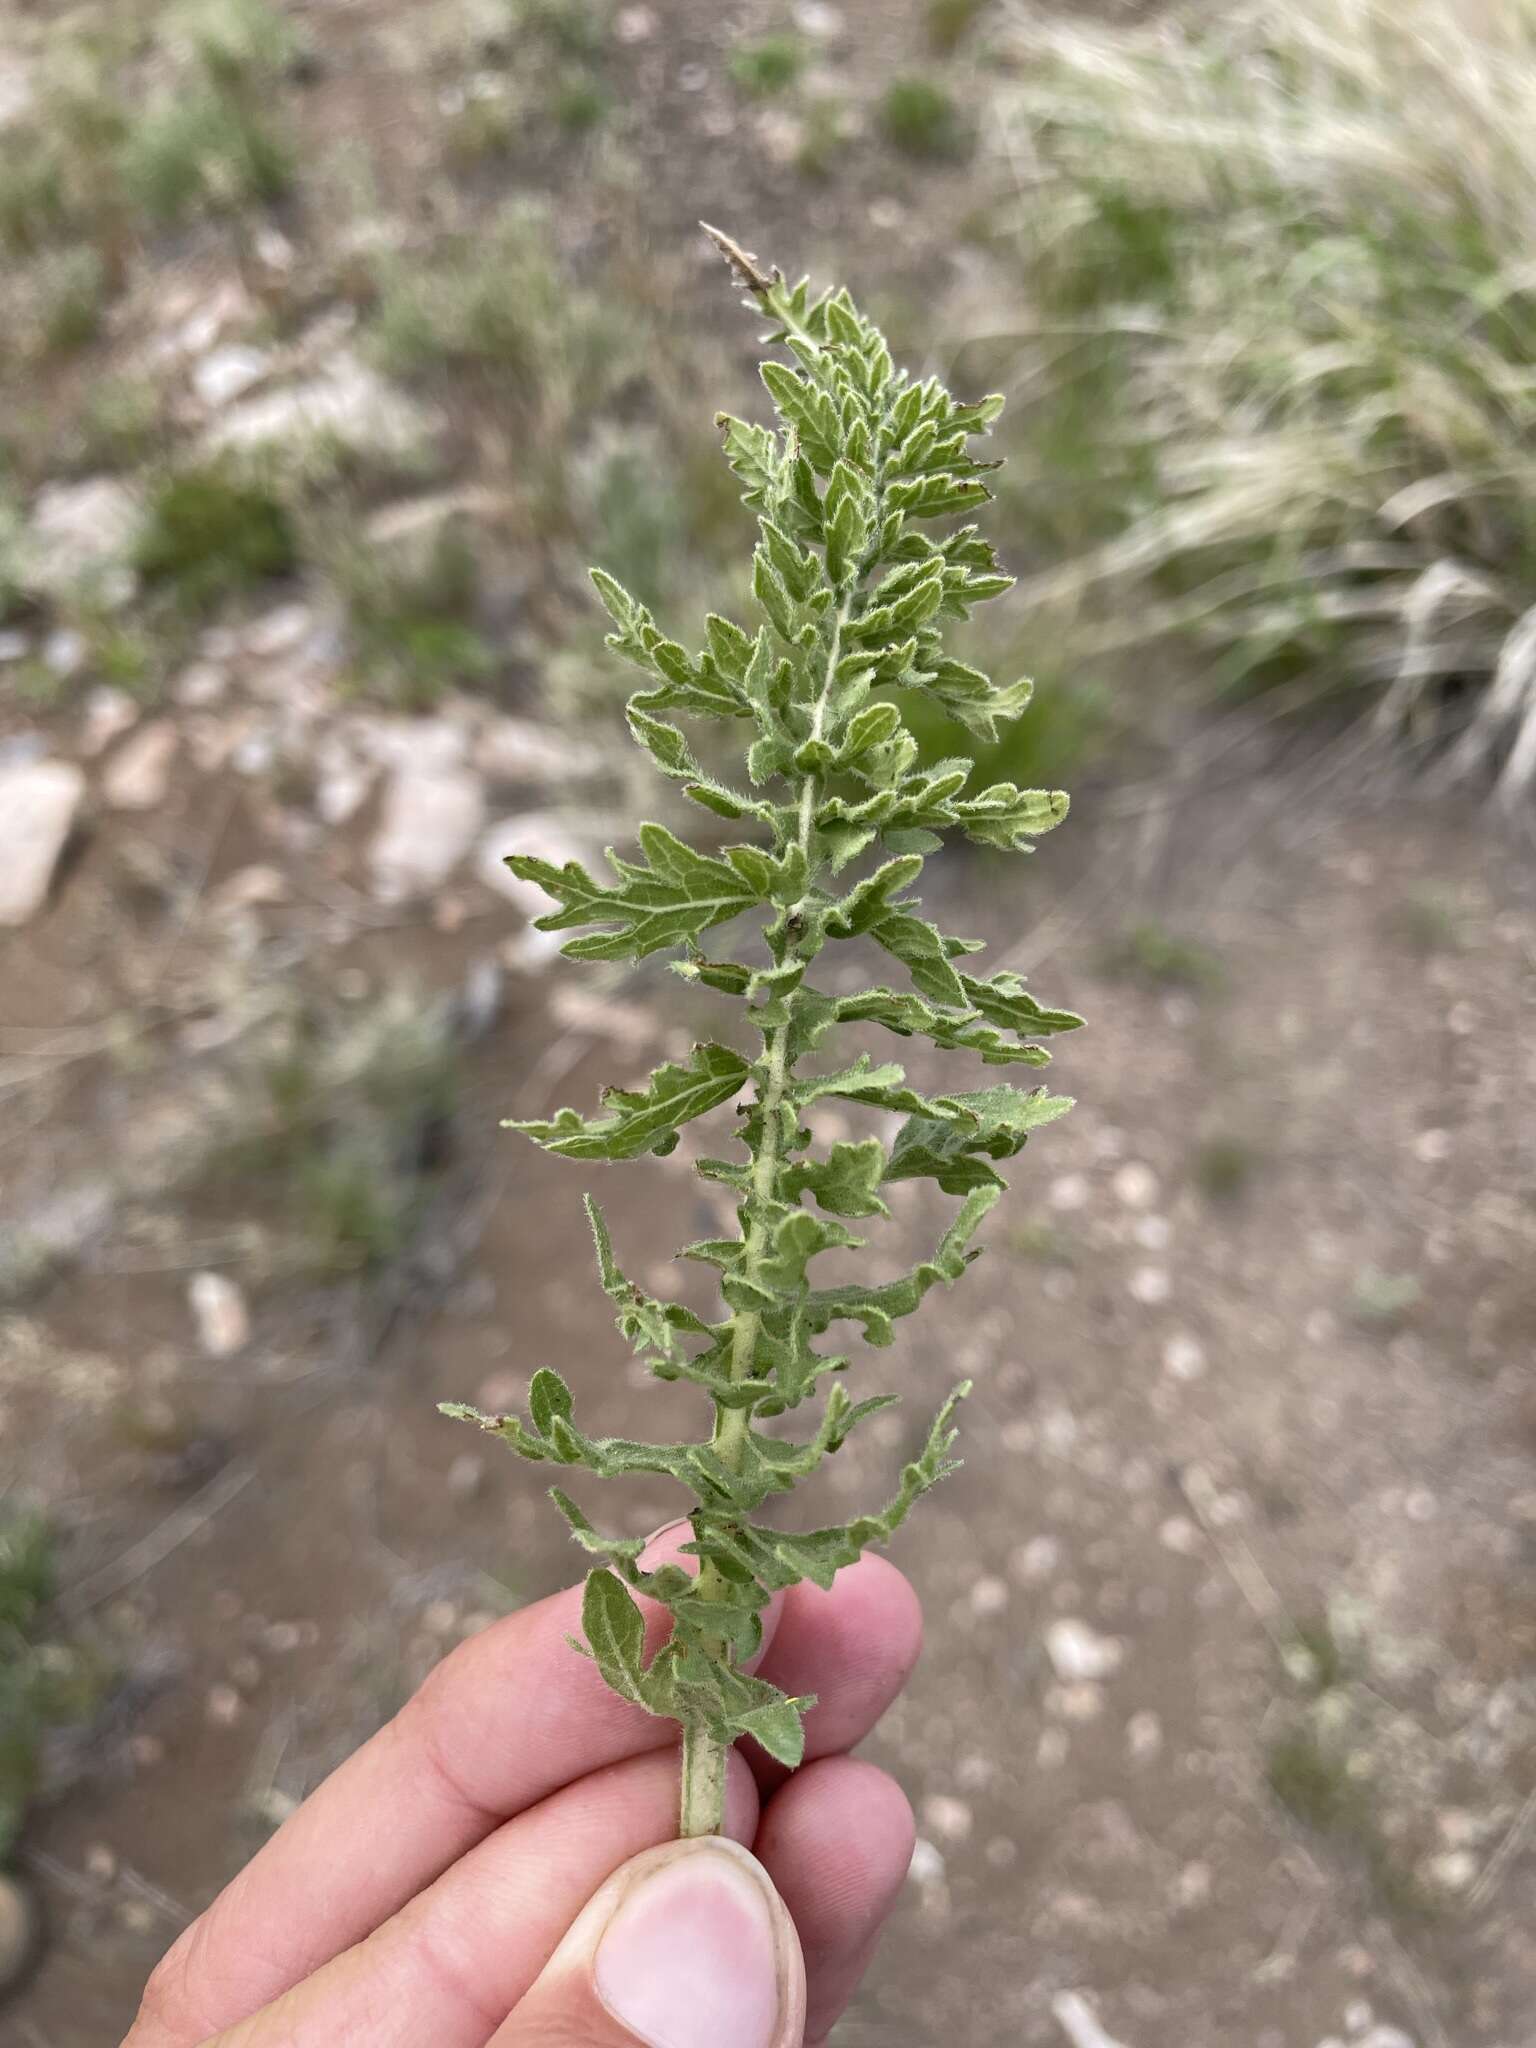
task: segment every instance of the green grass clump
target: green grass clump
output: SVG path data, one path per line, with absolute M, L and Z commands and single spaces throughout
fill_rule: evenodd
M 202 611 L 226 596 L 294 571 L 299 560 L 297 531 L 290 511 L 264 482 L 228 463 L 215 461 L 168 470 L 152 485 L 135 554 L 135 565 L 148 585 L 173 593 L 183 610 Z
M 498 668 L 494 652 L 474 623 L 479 577 L 478 563 L 468 540 L 449 522 L 420 549 L 384 546 L 353 539 L 331 549 L 326 565 L 347 606 L 353 641 L 350 678 L 356 692 L 403 710 L 427 711 L 449 690 L 484 683 Z
M 1284 689 L 1292 702 L 1320 701 L 1440 753 L 1446 781 L 1497 765 L 1507 797 L 1536 784 L 1536 298 L 1529 267 L 1536 168 L 1536 14 L 1521 0 L 1367 0 L 1342 12 L 1331 0 L 1263 0 L 1251 9 L 1196 10 L 1129 29 L 1054 15 L 1012 17 L 1017 79 L 1007 94 L 1019 152 L 1037 167 L 1017 244 L 1037 324 L 1021 338 L 1036 418 L 1070 417 L 1077 533 L 1066 529 L 1033 591 L 1132 622 L 1137 648 L 1161 636 L 1218 692 Z
M 731 54 L 728 65 L 730 77 L 739 90 L 755 99 L 765 99 L 785 94 L 797 83 L 806 65 L 806 48 L 795 38 L 786 34 L 775 34 L 738 45 Z
M 35 360 L 50 360 L 74 354 L 89 344 L 99 333 L 109 298 L 108 271 L 100 252 L 86 243 L 46 251 L 34 261 L 30 279 L 32 306 L 32 354 Z
M 170 95 L 135 124 L 124 150 L 122 168 L 125 187 L 137 207 L 158 225 L 176 224 L 198 212 L 233 212 L 282 199 L 294 181 L 295 161 L 288 141 L 258 108 L 228 93 L 208 89 Z
M 79 1646 L 56 1640 L 49 1628 L 47 1609 L 56 1588 L 55 1545 L 44 1518 L 0 1502 L 0 1866 L 8 1859 L 40 1781 L 42 1749 L 48 1729 L 86 1719 L 99 1705 L 107 1677 L 99 1661 Z
M 1240 1200 L 1250 1189 L 1259 1164 L 1259 1152 L 1247 1139 L 1231 1134 L 1210 1136 L 1201 1143 L 1195 1157 L 1194 1176 L 1201 1193 L 1212 1203 L 1233 1204 Z
M 879 128 L 891 146 L 906 155 L 927 162 L 957 161 L 967 154 L 971 140 L 957 100 L 946 89 L 919 75 L 898 78 L 889 85 L 878 106 Z
M 1103 970 L 1116 978 L 1134 982 L 1154 990 L 1207 994 L 1218 992 L 1226 983 L 1226 971 L 1218 956 L 1206 945 L 1173 931 L 1157 921 L 1147 920 L 1127 926 L 1104 951 Z
M 951 55 L 990 7 L 993 0 L 928 0 L 925 12 L 925 29 L 930 49 L 938 56 Z

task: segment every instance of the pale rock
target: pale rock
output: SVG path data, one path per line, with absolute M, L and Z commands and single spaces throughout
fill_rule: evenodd
M 0 1996 L 19 1983 L 31 1965 L 41 1933 L 40 1920 L 31 1894 L 17 1877 L 0 1872 Z
M 85 636 L 75 628 L 60 626 L 47 633 L 42 646 L 41 658 L 52 674 L 66 681 L 80 673 L 87 661 L 89 649 Z
M 192 372 L 193 389 L 201 403 L 211 409 L 219 409 L 245 394 L 270 374 L 274 359 L 268 351 L 249 345 L 230 343 L 215 348 L 198 361 Z
M 1477 1858 L 1471 1851 L 1464 1849 L 1452 1849 L 1428 1858 L 1426 1872 L 1432 1884 L 1438 1889 L 1448 1893 L 1466 1892 L 1476 1882 L 1480 1866 Z
M 1091 1192 L 1089 1181 L 1083 1173 L 1069 1173 L 1055 1178 L 1050 1184 L 1048 1197 L 1052 1207 L 1065 1212 L 1077 1211 L 1087 1206 Z
M 934 1794 L 924 1800 L 922 1810 L 924 1822 L 933 1834 L 946 1841 L 963 1842 L 969 1838 L 973 1827 L 973 1812 L 969 1804 L 950 1795 Z
M 16 662 L 27 657 L 31 650 L 32 644 L 30 635 L 18 629 L 0 629 L 0 664 Z
M 419 550 L 422 561 L 430 560 L 430 552 L 449 527 L 462 520 L 488 522 L 507 512 L 512 502 L 505 493 L 478 486 L 464 486 L 453 490 L 428 494 L 385 505 L 370 515 L 365 529 L 368 540 L 379 548 Z
M 1207 1904 L 1212 1894 L 1213 1878 L 1210 1866 L 1206 1862 L 1196 1860 L 1184 1865 L 1178 1875 L 1175 1886 L 1177 1904 L 1187 1910 L 1195 1910 Z
M 467 737 L 459 723 L 447 718 L 395 718 L 366 716 L 349 721 L 345 732 L 362 756 L 390 769 L 423 769 L 444 770 L 461 766 L 467 757 Z
M 80 754 L 90 757 L 97 755 L 138 722 L 141 707 L 127 693 L 112 685 L 99 685 L 90 691 L 85 701 L 78 743 Z
M 1163 1547 L 1178 1555 L 1194 1555 L 1200 1545 L 1200 1532 L 1196 1524 L 1187 1517 L 1175 1515 L 1168 1518 L 1160 1525 L 1158 1533 L 1159 1540 Z
M 446 1486 L 451 1497 L 461 1500 L 471 1499 L 481 1491 L 485 1476 L 485 1461 L 474 1453 L 460 1453 L 450 1464 L 446 1478 Z
M 36 94 L 31 67 L 15 52 L 9 50 L 0 55 L 0 130 L 25 116 L 35 104 Z M 0 1984 L 5 1983 L 4 1975 L 0 1972 Z
M 176 679 L 171 688 L 172 697 L 178 705 L 190 709 L 206 708 L 221 701 L 228 689 L 228 672 L 217 663 L 209 660 L 197 660 L 188 665 Z
M 1414 2039 L 1401 2029 L 1388 2025 L 1377 2025 L 1370 2028 L 1358 2041 L 1357 2048 L 1417 2048 Z
M 322 440 L 375 456 L 408 459 L 424 450 L 437 430 L 438 417 L 416 400 L 388 384 L 352 353 L 343 351 L 312 378 L 260 391 L 232 406 L 204 435 L 205 445 L 213 450 L 301 447 Z
M 1134 1299 L 1143 1306 L 1157 1306 L 1167 1301 L 1171 1293 L 1171 1279 L 1166 1267 L 1145 1265 L 1135 1269 L 1129 1278 L 1128 1289 Z
M 521 718 L 499 717 L 489 722 L 477 739 L 472 756 L 475 767 L 492 783 L 510 784 L 547 783 L 563 786 L 601 774 L 606 765 L 602 752 L 552 727 Z
M 972 1613 L 979 1618 L 991 1618 L 1002 1612 L 1009 1603 L 1009 1588 L 1003 1579 L 993 1576 L 984 1576 L 973 1583 L 969 1593 L 969 1606 Z
M 1418 1133 L 1413 1142 L 1414 1157 L 1419 1161 L 1428 1164 L 1439 1164 L 1449 1158 L 1452 1147 L 1451 1132 L 1442 1128 L 1431 1128 Z
M 276 228 L 267 222 L 256 227 L 253 242 L 255 255 L 262 266 L 276 276 L 285 276 L 292 271 L 296 258 L 296 252 L 291 242 Z
M 1195 1381 L 1204 1375 L 1207 1363 L 1204 1348 L 1197 1338 L 1185 1331 L 1169 1337 L 1163 1348 L 1162 1361 L 1164 1372 L 1171 1378 L 1185 1382 Z
M 258 659 L 267 660 L 293 651 L 310 635 L 315 626 L 315 616 L 311 607 L 299 600 L 276 607 L 252 623 L 241 636 L 244 651 Z
M 1048 1535 L 1037 1535 L 1015 1549 L 1010 1560 L 1010 1568 L 1015 1576 L 1025 1583 L 1036 1583 L 1050 1577 L 1059 1567 L 1061 1560 L 1061 1545 L 1055 1537 Z
M 1126 1206 L 1136 1208 L 1147 1208 L 1155 1201 L 1159 1188 L 1158 1177 L 1150 1166 L 1140 1161 L 1128 1161 L 1117 1169 L 1112 1184 L 1117 1199 Z
M 256 863 L 236 870 L 210 896 L 210 906 L 221 913 L 282 904 L 290 900 L 291 888 L 282 870 L 270 864 Z
M 222 1728 L 233 1727 L 243 1716 L 244 1704 L 237 1689 L 231 1684 L 220 1682 L 209 1688 L 205 1701 L 205 1717 L 211 1726 Z
M 1141 1248 L 1155 1252 L 1166 1251 L 1172 1239 L 1172 1224 L 1168 1217 L 1159 1213 L 1148 1213 L 1135 1217 L 1132 1227 L 1132 1237 Z
M 222 280 L 200 300 L 196 300 L 180 315 L 180 322 L 166 344 L 166 353 L 202 356 L 212 349 L 230 328 L 248 324 L 258 316 L 259 308 L 239 277 L 229 277 Z
M 1348 2033 L 1359 2034 L 1371 2026 L 1374 2019 L 1374 2013 L 1370 2003 L 1362 1998 L 1350 2002 L 1343 2015 L 1345 2028 Z
M 1044 1700 L 1045 1711 L 1055 1718 L 1075 1723 L 1086 1723 L 1097 1719 L 1103 1714 L 1104 1698 L 1102 1686 L 1090 1681 L 1082 1681 L 1074 1684 L 1053 1686 L 1047 1689 Z
M 915 1841 L 909 1867 L 909 1878 L 921 1887 L 942 1883 L 946 1873 L 946 1863 L 941 1851 L 925 1838 L 920 1837 Z
M 86 1874 L 98 1883 L 109 1884 L 116 1880 L 119 1869 L 119 1859 L 109 1843 L 95 1841 L 86 1848 L 82 1860 Z
M 799 0 L 793 11 L 793 19 L 800 32 L 816 40 L 825 41 L 835 40 L 843 31 L 844 19 L 841 9 L 823 0 Z
M 373 894 L 379 901 L 396 902 L 431 893 L 442 885 L 475 842 L 484 822 L 484 799 L 479 779 L 461 770 L 402 767 L 396 770 L 385 787 L 379 826 L 368 851 Z
M 188 1300 L 201 1348 L 208 1357 L 219 1359 L 231 1357 L 244 1348 L 250 1337 L 250 1318 L 244 1295 L 238 1285 L 222 1273 L 204 1271 L 193 1275 L 188 1285 Z
M 1124 2048 L 1124 2044 L 1120 2043 L 1105 2030 L 1085 1998 L 1076 1991 L 1064 1991 L 1055 1995 L 1051 2002 L 1051 2011 L 1073 2048 Z
M 620 43 L 632 45 L 648 40 L 656 33 L 657 19 L 653 9 L 647 5 L 635 4 L 621 8 L 615 20 L 615 36 Z
M 0 926 L 17 926 L 26 922 L 45 902 L 58 861 L 70 836 L 85 787 L 83 773 L 74 764 L 43 759 L 0 768 Z
M 1056 1675 L 1064 1684 L 1104 1679 L 1116 1672 L 1123 1661 L 1124 1646 L 1118 1639 L 1099 1635 L 1086 1621 L 1073 1617 L 1064 1617 L 1051 1623 L 1045 1631 L 1045 1645 Z
M 104 476 L 73 482 L 54 482 L 37 494 L 23 548 L 23 582 L 45 595 L 63 596 L 82 586 L 116 585 L 128 568 L 141 514 L 134 491 L 119 479 Z
M 1139 1710 L 1130 1717 L 1126 1725 L 1126 1751 L 1132 1762 L 1143 1763 L 1154 1761 L 1160 1756 L 1163 1746 L 1163 1733 L 1161 1721 L 1156 1713 L 1150 1710 Z
M 171 767 L 179 745 L 178 729 L 169 720 L 155 720 L 137 730 L 112 756 L 102 775 L 102 794 L 107 803 L 115 809 L 141 811 L 153 809 L 163 801 L 169 788 Z

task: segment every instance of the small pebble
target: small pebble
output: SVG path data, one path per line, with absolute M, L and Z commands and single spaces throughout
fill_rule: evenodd
M 1163 1744 L 1163 1734 L 1161 1722 L 1157 1714 L 1149 1710 L 1140 1710 L 1131 1716 L 1126 1725 L 1126 1747 L 1128 1756 L 1135 1762 L 1151 1762 L 1161 1754 Z
M 88 1846 L 83 1855 L 83 1866 L 88 1876 L 100 1883 L 109 1884 L 115 1880 L 119 1867 L 117 1855 L 109 1844 L 98 1842 Z
M 1212 1888 L 1212 1875 L 1209 1865 L 1201 1861 L 1192 1861 L 1184 1866 L 1178 1876 L 1176 1890 L 1179 1905 L 1186 1909 L 1195 1909 L 1209 1902 Z
M 948 1795 L 936 1794 L 924 1800 L 922 1810 L 924 1822 L 933 1834 L 946 1841 L 959 1842 L 967 1840 L 972 1832 L 973 1822 L 972 1809 L 968 1803 Z
M 437 1600 L 429 1604 L 424 1610 L 422 1616 L 422 1625 L 433 1636 L 444 1637 L 453 1634 L 457 1629 L 460 1617 L 459 1608 L 450 1600 Z
M 1154 1306 L 1166 1302 L 1171 1294 L 1171 1279 L 1167 1269 L 1159 1266 L 1145 1265 L 1135 1269 L 1129 1278 L 1128 1288 L 1134 1300 L 1145 1306 Z
M 140 1768 L 151 1768 L 163 1762 L 166 1753 L 164 1741 L 159 1737 L 144 1733 L 139 1733 L 129 1737 L 129 1754 L 134 1764 Z
M 1200 1543 L 1200 1533 L 1196 1524 L 1185 1516 L 1171 1516 L 1161 1524 L 1158 1532 L 1159 1540 L 1163 1547 L 1179 1555 L 1192 1555 L 1198 1550 Z
M 1418 1133 L 1413 1142 L 1413 1151 L 1416 1159 L 1423 1163 L 1434 1164 L 1443 1162 L 1450 1156 L 1452 1145 L 1451 1133 L 1443 1128 L 1431 1128 Z
M 1085 1680 L 1101 1680 L 1117 1672 L 1123 1660 L 1124 1646 L 1117 1638 L 1101 1635 L 1085 1621 L 1074 1617 L 1065 1617 L 1051 1623 L 1045 1631 L 1045 1646 L 1058 1679 L 1066 1686 Z
M 1431 1857 L 1425 1868 L 1434 1886 L 1446 1892 L 1457 1893 L 1468 1890 L 1477 1880 L 1480 1865 L 1477 1858 L 1470 1850 L 1454 1849 Z
M 981 1618 L 993 1617 L 1006 1608 L 1009 1600 L 1009 1589 L 1005 1581 L 999 1577 L 988 1576 L 977 1580 L 970 1589 L 969 1604 L 972 1613 Z
M 205 1704 L 205 1716 L 211 1726 L 226 1728 L 234 1726 L 240 1719 L 244 1709 L 240 1694 L 233 1685 L 220 1682 L 209 1688 Z
M 909 1867 L 909 1877 L 920 1885 L 929 1885 L 943 1882 L 946 1871 L 945 1859 L 937 1847 L 920 1836 L 915 1842 Z
M 1150 1166 L 1140 1161 L 1128 1161 L 1116 1170 L 1112 1184 L 1116 1197 L 1127 1207 L 1148 1208 L 1156 1198 L 1159 1186 L 1157 1175 Z
M 1051 1206 L 1062 1211 L 1075 1211 L 1086 1207 L 1090 1198 L 1090 1185 L 1086 1176 L 1081 1173 L 1070 1173 L 1058 1177 L 1051 1182 L 1048 1197 Z
M 1167 1217 L 1158 1213 L 1149 1213 L 1137 1217 L 1134 1223 L 1132 1233 L 1135 1242 L 1142 1248 L 1153 1252 L 1166 1250 L 1172 1239 L 1172 1225 Z
M 1065 1730 L 1058 1728 L 1046 1728 L 1041 1733 L 1037 1743 L 1036 1759 L 1037 1767 L 1044 1770 L 1059 1769 L 1066 1763 L 1070 1752 L 1070 1740 Z
M 0 1873 L 0 1994 L 19 1981 L 31 1962 L 40 1931 L 39 1917 L 31 1895 L 16 1878 Z
M 1044 1701 L 1045 1710 L 1056 1718 L 1076 1723 L 1082 1723 L 1097 1719 L 1103 1713 L 1104 1699 L 1102 1687 L 1087 1681 L 1071 1685 L 1057 1685 L 1048 1689 Z
M 223 1274 L 206 1271 L 193 1275 L 188 1285 L 188 1299 L 202 1349 L 209 1357 L 220 1359 L 231 1357 L 244 1348 L 250 1337 L 250 1317 L 243 1292 L 236 1283 Z
M 1015 1550 L 1010 1559 L 1010 1568 L 1015 1577 L 1027 1583 L 1038 1582 L 1047 1578 L 1058 1568 L 1061 1560 L 1061 1545 L 1054 1536 L 1040 1535 L 1030 1539 Z
M 473 1498 L 481 1489 L 485 1475 L 485 1461 L 474 1453 L 462 1453 L 454 1458 L 448 1470 L 446 1481 L 447 1489 L 451 1497 L 461 1500 Z
M 1194 1381 L 1204 1374 L 1207 1362 L 1204 1348 L 1197 1338 L 1188 1333 L 1178 1333 L 1168 1339 L 1163 1349 L 1162 1358 L 1163 1368 L 1168 1377 L 1184 1382 Z

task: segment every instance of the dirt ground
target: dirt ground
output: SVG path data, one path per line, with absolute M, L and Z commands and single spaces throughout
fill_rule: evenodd
M 1000 897 L 991 870 L 951 870 L 954 904 L 1045 992 L 1093 1020 L 1057 1057 L 1079 1110 L 1031 1146 L 985 1261 L 866 1372 L 910 1397 L 901 1417 L 839 1460 L 840 1498 L 874 1496 L 941 1387 L 974 1373 L 964 1467 L 898 1546 L 929 1613 L 930 1648 L 908 1696 L 871 1746 L 912 1792 L 924 1838 L 900 1921 L 841 2039 L 1059 2041 L 1052 1998 L 1078 1990 L 1128 2048 L 1311 2047 L 1335 2037 L 1513 2048 L 1527 2022 L 1536 1849 L 1526 1830 L 1536 1734 L 1530 1557 L 1536 1502 L 1529 1087 L 1536 902 L 1530 869 L 1479 820 L 1436 814 L 1409 796 L 1361 811 L 1299 768 L 1283 779 L 1109 793 Z M 292 1805 L 459 1635 L 572 1575 L 560 1524 L 513 1461 L 484 1458 L 432 1410 L 440 1397 L 503 1403 L 537 1363 L 556 1359 L 608 1414 L 640 1401 L 587 1269 L 576 1171 L 495 1131 L 494 1113 L 588 1095 L 690 1021 L 647 975 L 564 1027 L 544 1007 L 573 969 L 527 979 L 469 1057 L 454 1154 L 404 1266 L 338 1293 L 256 1281 L 251 1346 L 223 1365 L 196 1353 L 185 1277 L 211 1261 L 208 1216 L 170 1194 L 123 1209 L 70 1275 L 5 1319 L 5 1438 L 71 1525 L 75 1583 L 136 1667 L 140 1698 L 28 1841 L 54 1938 L 38 1976 L 0 2023 L 7 2041 L 81 2048 L 116 2037 L 155 1955 Z M 602 1193 L 631 1264 L 664 1262 L 672 1235 L 657 1181 L 696 1199 L 671 1162 L 604 1171 Z M 1356 1798 L 1325 1824 L 1275 1773 L 1322 1708 Z M 387 950 L 444 986 L 518 921 L 480 903 L 456 939 L 403 924 Z M 64 972 L 90 871 L 4 961 L 8 991 Z M 128 1396 L 165 1402 L 200 1449 L 188 1462 L 124 1439 Z M 117 1081 L 94 1094 L 96 1148 L 145 1108 Z M 627 1502 L 629 1527 L 653 1528 L 672 1505 L 652 1483 Z M 1088 1647 L 1072 1667 L 1047 1627 L 1066 1619 Z M 1151 930 L 1178 934 L 1179 958 L 1146 958 Z M 1145 929 L 1134 962 L 1122 958 L 1129 914 Z

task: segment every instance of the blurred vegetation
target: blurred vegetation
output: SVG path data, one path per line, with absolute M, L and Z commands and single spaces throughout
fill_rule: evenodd
M 61 1639 L 50 1626 L 47 1610 L 55 1588 L 55 1543 L 44 1519 L 0 1499 L 0 1865 L 6 1861 L 17 1840 L 29 1803 L 42 1784 L 44 1747 L 50 1729 L 88 1720 L 100 1704 L 108 1677 L 102 1664 L 84 1649 Z
M 1014 18 L 1004 119 L 1016 160 L 1031 165 L 1014 247 L 1031 313 L 1023 335 L 1036 467 L 1057 483 L 1033 501 L 1043 567 L 1031 595 L 1085 610 L 1094 645 L 1161 638 L 1220 693 L 1284 689 L 1292 701 L 1367 708 L 1381 728 L 1444 745 L 1446 777 L 1499 760 L 1509 795 L 1536 779 L 1536 298 L 1529 262 L 1536 216 L 1536 16 L 1524 0 L 1369 0 L 1341 11 L 1328 0 L 1279 0 L 1238 11 L 1203 11 L 1129 30 L 1058 15 Z

